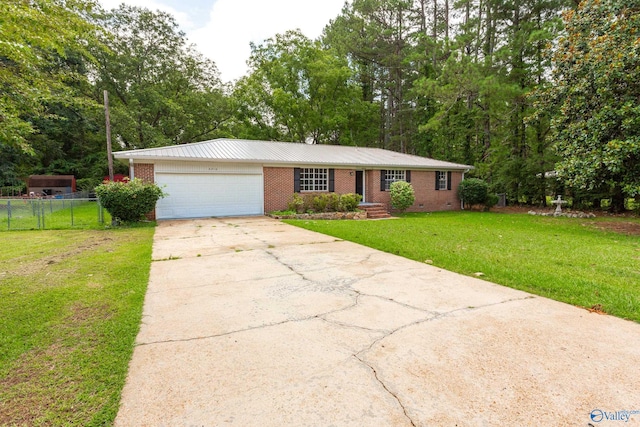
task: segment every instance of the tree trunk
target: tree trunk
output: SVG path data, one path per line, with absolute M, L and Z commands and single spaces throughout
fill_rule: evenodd
M 616 186 L 613 191 L 611 199 L 611 211 L 614 213 L 620 213 L 625 211 L 625 196 L 620 187 Z

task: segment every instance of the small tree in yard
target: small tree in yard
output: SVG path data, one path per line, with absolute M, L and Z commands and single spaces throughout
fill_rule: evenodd
M 123 222 L 134 222 L 142 220 L 146 214 L 154 209 L 157 201 L 165 196 L 162 190 L 154 183 L 148 183 L 136 178 L 132 180 L 124 182 L 105 182 L 98 186 L 95 190 L 102 206 L 113 216 L 111 217 Z
M 458 188 L 458 196 L 463 202 L 465 206 L 470 207 L 474 205 L 485 205 L 485 207 L 490 207 L 496 203 L 493 199 L 496 197 L 489 194 L 489 185 L 483 180 L 475 178 L 470 178 L 462 181 Z
M 396 181 L 391 184 L 390 187 L 391 204 L 393 208 L 399 210 L 403 212 L 412 205 L 415 201 L 415 197 L 414 190 L 411 184 L 407 182 L 403 181 Z

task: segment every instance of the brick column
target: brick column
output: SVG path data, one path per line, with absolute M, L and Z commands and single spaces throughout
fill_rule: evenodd
M 154 164 L 144 164 L 134 163 L 133 167 L 134 169 L 134 177 L 142 180 L 148 183 L 155 183 L 154 174 Z M 146 214 L 147 219 L 152 220 L 156 219 L 155 208 L 154 210 Z

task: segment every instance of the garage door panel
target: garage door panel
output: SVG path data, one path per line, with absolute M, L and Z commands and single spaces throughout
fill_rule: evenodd
M 195 174 L 157 173 L 156 181 L 168 195 L 159 201 L 156 210 L 156 215 L 158 219 L 181 218 L 190 218 L 220 216 L 263 215 L 263 179 L 261 175 L 227 174 Z

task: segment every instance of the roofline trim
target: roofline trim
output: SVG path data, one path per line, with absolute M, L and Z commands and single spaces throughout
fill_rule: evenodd
M 462 171 L 467 172 L 476 168 L 472 166 L 466 165 L 459 165 L 425 166 L 402 164 L 351 164 L 347 163 L 341 164 L 335 163 L 313 162 L 307 161 L 303 163 L 297 162 L 277 162 L 252 159 L 214 159 L 175 157 L 137 156 L 118 156 L 114 153 L 115 158 L 128 163 L 129 160 L 133 160 L 134 164 L 141 161 L 145 161 L 154 163 L 158 162 L 173 161 L 196 162 L 201 163 L 231 163 L 254 164 L 259 164 L 265 167 L 294 167 L 317 166 L 331 167 L 343 169 L 374 169 L 372 170 L 393 169 L 427 170 L 430 171 L 443 170 Z

